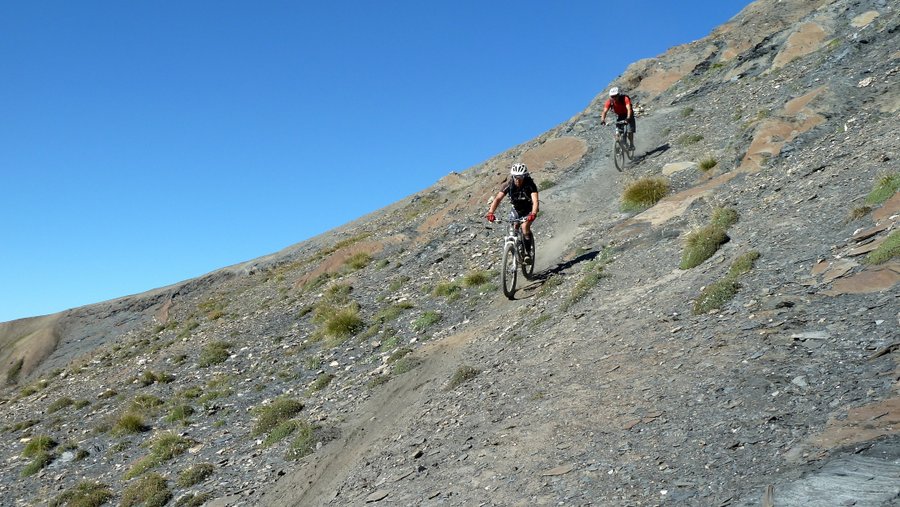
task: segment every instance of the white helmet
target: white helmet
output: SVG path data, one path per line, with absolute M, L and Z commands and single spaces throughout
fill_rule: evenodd
M 619 88 L 617 87 L 612 87 L 609 91 L 609 96 L 611 97 L 619 95 Z
M 527 166 L 523 163 L 515 163 L 511 168 L 510 172 L 511 176 L 515 177 L 520 176 L 524 176 L 528 174 Z

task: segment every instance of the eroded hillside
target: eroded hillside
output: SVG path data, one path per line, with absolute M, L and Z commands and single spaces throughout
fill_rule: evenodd
M 88 502 L 138 505 L 140 498 L 189 505 L 634 505 L 900 505 L 900 393 L 896 360 L 900 334 L 898 242 L 900 125 L 900 17 L 895 6 L 880 0 L 759 1 L 705 38 L 631 65 L 617 81 L 639 103 L 637 159 L 622 173 L 609 159 L 612 132 L 597 119 L 603 89 L 587 109 L 540 137 L 466 171 L 449 174 L 430 188 L 351 224 L 269 256 L 153 292 L 40 318 L 0 324 L 0 358 L 7 383 L 2 412 L 0 491 L 5 505 Z M 512 302 L 498 288 L 501 229 L 483 222 L 486 205 L 513 161 L 526 161 L 541 189 L 536 279 L 521 283 Z M 623 207 L 623 190 L 647 177 L 666 184 L 668 195 L 652 206 Z M 698 263 L 685 247 L 717 237 Z

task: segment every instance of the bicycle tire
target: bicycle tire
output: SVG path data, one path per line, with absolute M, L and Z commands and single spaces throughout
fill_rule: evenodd
M 527 252 L 531 258 L 531 264 L 522 264 L 522 272 L 526 280 L 533 280 L 534 267 L 536 263 L 536 244 L 534 235 L 532 232 L 531 249 Z
M 633 148 L 626 148 L 625 151 L 626 156 L 629 161 L 632 161 L 634 157 L 635 149 Z
M 502 258 L 501 273 L 501 279 L 504 295 L 510 299 L 514 298 L 517 275 L 516 257 L 515 246 L 510 243 L 505 245 Z
M 623 142 L 620 140 L 615 140 L 613 148 L 613 157 L 615 166 L 618 171 L 623 171 L 625 167 L 625 151 Z

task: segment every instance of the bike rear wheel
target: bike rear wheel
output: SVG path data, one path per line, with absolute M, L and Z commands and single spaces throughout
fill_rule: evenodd
M 513 299 L 516 283 L 517 275 L 516 254 L 514 245 L 510 243 L 505 246 L 503 253 L 501 277 L 503 287 L 503 291 L 507 298 Z
M 626 151 L 624 143 L 621 139 L 617 139 L 614 143 L 613 156 L 615 166 L 617 170 L 621 172 L 625 167 L 625 163 Z

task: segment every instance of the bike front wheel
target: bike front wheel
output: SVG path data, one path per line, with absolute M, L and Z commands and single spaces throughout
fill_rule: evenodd
M 530 264 L 523 263 L 521 268 L 524 276 L 528 281 L 533 279 L 534 268 L 536 261 L 536 244 L 534 235 L 532 232 L 532 236 L 530 248 L 526 249 L 526 254 L 532 259 Z
M 504 294 L 508 299 L 513 299 L 516 285 L 517 271 L 515 246 L 510 243 L 505 246 L 502 258 L 502 269 L 501 276 Z
M 615 166 L 617 170 L 621 172 L 625 167 L 625 163 L 626 151 L 623 140 L 619 139 L 614 142 L 613 151 L 613 157 Z

